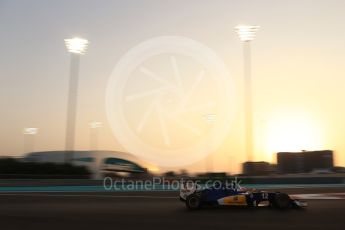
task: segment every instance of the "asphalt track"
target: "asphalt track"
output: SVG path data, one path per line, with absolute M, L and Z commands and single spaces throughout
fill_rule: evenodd
M 254 209 L 240 207 L 224 208 L 207 208 L 194 212 L 186 210 L 184 204 L 178 200 L 177 192 L 97 192 L 91 193 L 81 192 L 57 193 L 53 192 L 47 193 L 27 193 L 0 193 L 0 230 L 23 229 L 43 229 L 47 230 L 56 229 L 137 229 L 247 229 L 276 229 L 280 230 L 289 229 L 320 229 L 324 230 L 333 229 L 345 229 L 345 199 L 315 200 L 308 200 L 309 207 L 304 210 L 289 210 L 283 211 L 262 207 Z M 286 191 L 293 194 L 316 193 L 344 193 L 345 189 L 323 189 L 295 189 Z

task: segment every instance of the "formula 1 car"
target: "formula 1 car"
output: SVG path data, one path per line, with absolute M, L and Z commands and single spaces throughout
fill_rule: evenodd
M 280 209 L 286 209 L 290 207 L 303 208 L 307 206 L 306 202 L 291 198 L 288 194 L 284 193 L 276 192 L 270 192 L 254 190 L 248 190 L 242 187 L 239 188 L 229 187 L 222 185 L 215 187 L 215 186 L 208 188 L 202 189 L 198 189 L 194 186 L 186 186 L 185 184 L 181 184 L 180 193 L 180 200 L 185 202 L 186 206 L 189 210 L 195 210 L 200 208 L 204 206 L 245 206 L 249 207 L 268 206 L 274 207 Z

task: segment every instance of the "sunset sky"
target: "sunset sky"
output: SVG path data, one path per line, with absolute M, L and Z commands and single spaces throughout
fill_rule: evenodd
M 230 125 L 225 139 L 210 157 L 182 167 L 194 171 L 202 171 L 213 162 L 213 171 L 239 172 L 241 162 L 245 160 L 244 148 L 243 91 L 243 66 L 242 45 L 234 29 L 238 24 L 251 24 L 260 26 L 256 39 L 252 43 L 252 76 L 255 146 L 254 160 L 276 161 L 274 152 L 330 149 L 335 151 L 335 165 L 345 165 L 345 16 L 345 1 L 339 0 L 283 0 L 242 1 L 220 0 L 161 1 L 157 0 L 129 1 L 92 1 L 0 0 L 0 103 L 1 109 L 0 156 L 21 156 L 25 150 L 25 137 L 22 132 L 24 127 L 38 127 L 39 131 L 35 138 L 35 151 L 60 150 L 64 148 L 70 56 L 64 45 L 64 39 L 78 36 L 88 39 L 90 43 L 86 54 L 81 57 L 77 115 L 76 149 L 87 151 L 90 147 L 90 132 L 88 122 L 99 121 L 103 123 L 99 131 L 99 149 L 127 151 L 114 134 L 110 126 L 106 111 L 106 92 L 113 69 L 125 54 L 135 46 L 149 39 L 161 36 L 176 36 L 189 38 L 209 48 L 224 62 L 233 86 Z M 137 81 L 129 78 L 128 82 L 134 91 L 150 87 L 146 80 Z M 204 84 L 199 100 L 203 101 L 202 95 L 212 94 L 212 81 Z M 189 75 L 194 77 L 196 69 L 179 58 L 176 63 L 184 63 Z M 130 114 L 144 113 L 145 107 L 137 106 Z M 161 72 L 166 70 L 160 59 L 155 62 Z M 173 135 L 181 137 L 177 130 Z M 187 84 L 192 80 L 182 79 Z M 172 101 L 168 94 L 167 101 Z M 151 67 L 155 64 L 145 63 Z M 136 120 L 129 115 L 128 119 Z

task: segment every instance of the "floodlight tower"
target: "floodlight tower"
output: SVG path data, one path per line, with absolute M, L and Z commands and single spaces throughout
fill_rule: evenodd
M 98 150 L 98 129 L 102 127 L 102 123 L 98 121 L 93 121 L 89 123 L 90 131 L 90 150 Z
M 75 135 L 75 123 L 76 119 L 77 99 L 78 82 L 79 70 L 79 63 L 80 55 L 84 54 L 87 48 L 89 42 L 85 39 L 76 37 L 71 39 L 65 39 L 65 44 L 68 50 L 71 54 L 70 74 L 69 89 L 68 96 L 67 119 L 66 131 L 65 150 L 66 150 L 65 157 L 65 163 L 69 162 L 73 159 L 73 155 Z
M 255 38 L 256 33 L 260 26 L 252 25 L 240 25 L 234 28 L 238 34 L 240 39 L 243 43 L 244 70 L 244 98 L 245 104 L 244 102 L 245 122 L 245 139 L 246 157 L 246 161 L 253 161 L 253 145 L 254 141 L 253 132 L 253 123 L 252 94 L 251 71 L 251 49 L 250 45 L 251 41 Z
M 35 136 L 38 132 L 38 128 L 24 128 L 23 130 L 23 134 L 27 137 L 25 141 L 24 139 L 24 152 L 27 153 L 34 152 L 35 150 Z

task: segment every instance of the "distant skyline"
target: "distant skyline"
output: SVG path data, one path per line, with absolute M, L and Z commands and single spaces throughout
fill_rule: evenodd
M 285 1 L 281 0 L 243 1 L 220 0 L 160 1 L 156 0 L 132 1 L 89 1 L 0 0 L 0 103 L 1 109 L 0 156 L 18 156 L 24 153 L 26 142 L 22 129 L 32 127 L 40 128 L 35 139 L 35 151 L 63 150 L 64 146 L 70 57 L 64 45 L 64 39 L 78 36 L 88 39 L 90 43 L 86 54 L 81 57 L 77 113 L 76 150 L 88 150 L 90 145 L 90 121 L 103 122 L 98 131 L 98 149 L 125 151 L 113 134 L 108 123 L 105 106 L 105 93 L 111 72 L 123 55 L 134 46 L 153 37 L 164 36 L 183 36 L 202 43 L 214 51 L 223 61 L 228 69 L 235 88 L 234 116 L 228 136 L 220 147 L 213 155 L 213 171 L 223 171 L 240 172 L 240 163 L 245 159 L 243 133 L 243 77 L 242 46 L 233 28 L 239 24 L 261 25 L 256 37 L 252 44 L 252 66 L 255 146 L 254 159 L 275 162 L 275 151 L 290 151 L 330 149 L 335 151 L 335 165 L 345 165 L 345 93 L 343 88 L 345 84 L 345 26 L 345 1 L 301 0 Z M 206 160 L 202 160 L 188 167 L 192 172 L 205 170 Z

